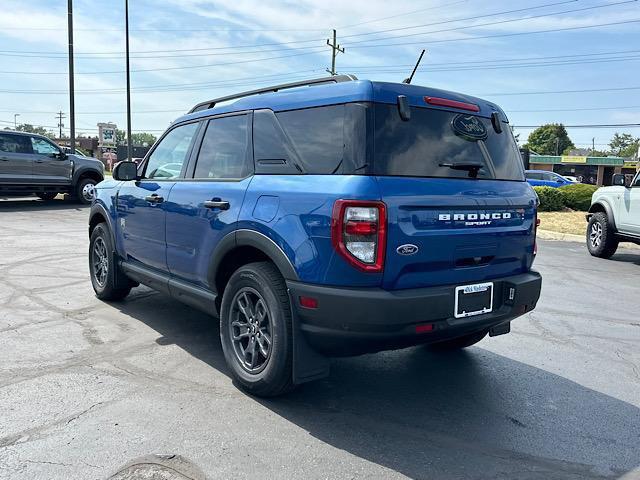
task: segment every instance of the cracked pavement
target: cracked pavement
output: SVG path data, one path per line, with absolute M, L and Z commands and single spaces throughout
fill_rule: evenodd
M 511 334 L 483 340 L 477 346 L 456 354 L 433 354 L 421 347 L 333 361 L 331 377 L 304 386 L 282 399 L 258 400 L 238 391 L 227 376 L 214 319 L 141 286 L 123 302 L 108 304 L 95 299 L 87 274 L 87 208 L 59 200 L 47 203 L 27 199 L 0 201 L 0 479 L 205 478 L 188 471 L 202 471 L 207 478 L 285 478 L 568 479 L 615 478 L 631 474 L 640 464 L 640 253 L 622 248 L 612 260 L 593 259 L 579 243 L 541 242 L 536 267 L 543 275 L 543 294 L 537 310 L 513 322 Z M 147 460 L 154 454 L 180 458 L 180 471 Z M 140 465 L 153 465 L 146 473 Z

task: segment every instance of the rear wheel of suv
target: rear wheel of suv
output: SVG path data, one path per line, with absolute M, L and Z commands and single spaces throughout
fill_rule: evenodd
M 129 293 L 134 284 L 124 276 L 120 270 L 114 258 L 113 247 L 110 234 L 105 223 L 100 223 L 94 229 L 90 238 L 89 259 L 90 273 L 92 285 L 97 297 L 102 300 L 119 300 L 125 298 Z
M 587 228 L 586 238 L 588 250 L 592 256 L 603 258 L 610 258 L 616 251 L 620 242 L 615 238 L 613 229 L 605 212 L 598 212 L 591 215 Z
M 49 201 L 56 197 L 57 193 L 55 192 L 40 192 L 36 194 L 39 198 L 45 201 Z
M 292 319 L 287 289 L 283 277 L 271 262 L 256 262 L 240 267 L 231 277 L 224 291 L 221 307 L 220 322 L 220 337 L 226 361 L 236 382 L 250 394 L 266 397 L 280 395 L 293 389 L 292 376 L 293 348 L 292 335 Z
M 485 330 L 453 339 L 427 345 L 428 349 L 436 352 L 453 351 L 471 346 L 482 340 L 486 335 L 488 331 Z
M 95 186 L 98 182 L 91 178 L 81 178 L 76 187 L 75 196 L 80 203 L 85 204 L 91 204 L 95 197 Z

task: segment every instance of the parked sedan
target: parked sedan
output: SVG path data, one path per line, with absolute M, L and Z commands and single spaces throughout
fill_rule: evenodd
M 525 172 L 528 183 L 533 186 L 561 187 L 575 183 L 560 175 L 552 171 L 536 170 L 527 170 Z

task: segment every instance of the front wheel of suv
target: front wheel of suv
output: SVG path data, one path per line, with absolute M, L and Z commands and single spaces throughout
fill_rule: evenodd
M 91 204 L 95 197 L 95 186 L 98 182 L 91 178 L 83 178 L 79 180 L 75 190 L 75 196 L 80 203 L 85 204 Z
M 588 251 L 593 256 L 603 258 L 610 258 L 616 251 L 620 242 L 615 238 L 613 229 L 606 214 L 602 212 L 598 212 L 591 215 L 588 223 L 586 237 Z
M 267 397 L 280 395 L 293 389 L 292 376 L 293 348 L 292 335 L 292 319 L 287 289 L 283 277 L 271 262 L 256 262 L 241 267 L 232 275 L 225 288 L 222 300 L 220 316 L 220 336 L 226 362 L 231 370 L 234 380 L 248 393 L 258 396 Z
M 102 300 L 119 300 L 124 298 L 130 293 L 133 283 L 127 279 L 122 273 L 115 259 L 113 247 L 110 234 L 105 223 L 100 223 L 94 229 L 90 237 L 89 258 L 90 275 L 93 288 L 97 297 Z

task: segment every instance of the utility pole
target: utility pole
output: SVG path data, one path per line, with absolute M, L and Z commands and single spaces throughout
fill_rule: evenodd
M 75 153 L 75 122 L 74 81 L 74 67 L 73 44 L 73 11 L 72 0 L 68 0 L 68 38 L 69 84 L 70 106 L 70 150 L 72 154 Z M 62 122 L 62 112 L 60 112 L 60 139 L 62 136 L 61 128 Z
M 555 148 L 556 154 L 557 157 L 559 154 L 559 137 L 556 137 L 555 142 L 556 150 Z
M 592 155 L 594 154 L 595 150 L 595 137 L 593 137 L 592 140 Z
M 332 44 L 328 38 L 327 41 L 327 45 L 331 47 L 332 51 L 332 58 L 331 69 L 326 69 L 327 72 L 334 76 L 337 75 L 335 65 L 336 61 L 336 57 L 339 52 L 344 54 L 345 49 L 340 47 L 337 43 L 337 34 L 335 29 L 333 29 L 333 42 Z
M 59 111 L 56 117 L 57 121 L 58 119 L 59 135 L 60 140 L 62 137 L 62 128 L 64 127 L 64 123 L 63 125 L 62 121 L 65 117 L 66 118 L 62 111 Z
M 21 115 L 18 113 L 19 114 L 14 114 L 14 129 L 17 130 L 17 117 Z
M 125 25 L 126 47 L 126 87 L 127 131 L 127 160 L 132 162 L 132 147 L 131 124 L 131 114 L 130 91 L 130 61 L 129 52 L 129 23 L 128 0 L 125 0 Z

